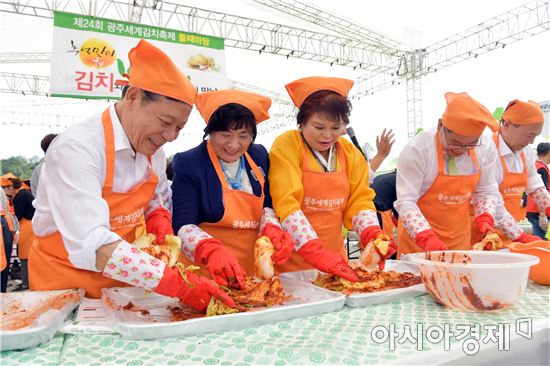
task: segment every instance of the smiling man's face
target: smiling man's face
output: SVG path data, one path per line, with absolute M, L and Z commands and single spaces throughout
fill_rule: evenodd
M 124 100 L 125 108 L 124 121 L 121 121 L 128 138 L 134 150 L 147 156 L 151 156 L 163 145 L 167 142 L 175 140 L 178 136 L 179 132 L 185 125 L 192 110 L 192 106 L 182 102 L 174 100 L 161 96 L 153 100 L 147 100 L 141 90 L 137 89 L 137 91 L 129 91 Z

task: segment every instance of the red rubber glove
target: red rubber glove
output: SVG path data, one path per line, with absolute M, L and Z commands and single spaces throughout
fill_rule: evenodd
M 228 249 L 223 246 L 222 242 L 214 238 L 200 240 L 195 250 L 195 263 L 206 264 L 207 268 L 215 282 L 223 286 L 229 286 L 229 283 L 234 283 L 236 279 L 237 288 L 244 289 L 245 287 L 245 277 L 246 273 L 233 253 Z
M 366 228 L 361 232 L 360 237 L 360 243 L 361 249 L 364 249 L 368 243 L 379 238 L 382 235 L 387 236 L 379 226 L 374 225 Z M 375 245 L 377 251 L 381 258 L 386 259 L 390 258 L 394 254 L 397 252 L 396 244 L 394 239 L 388 236 L 390 240 L 389 241 L 388 250 L 385 255 L 379 252 L 379 248 Z
M 381 234 L 383 233 L 382 229 L 378 226 L 377 225 L 373 225 L 363 229 L 363 230 L 360 234 L 360 245 L 361 249 L 364 249 L 368 243 L 375 239 Z
M 274 263 L 278 265 L 282 265 L 289 260 L 294 249 L 294 242 L 291 236 L 288 232 L 284 231 L 280 228 L 272 224 L 269 223 L 265 225 L 261 235 L 267 236 L 271 241 L 275 250 L 271 257 Z
M 323 247 L 322 242 L 318 239 L 312 239 L 301 247 L 297 252 L 303 257 L 305 261 L 320 271 L 336 275 L 350 281 L 355 282 L 359 280 L 356 274 L 342 258 L 339 254 L 329 251 Z
M 172 219 L 169 211 L 161 207 L 159 207 L 151 212 L 146 218 L 146 229 L 147 233 L 151 233 L 155 235 L 157 244 L 163 245 L 165 240 L 166 235 L 172 235 L 174 234 L 172 226 Z
M 431 229 L 427 229 L 417 234 L 415 240 L 417 245 L 425 251 L 429 251 L 448 250 L 447 246 L 445 245 Z
M 474 218 L 474 221 L 476 233 L 476 239 L 479 241 L 483 240 L 488 233 L 494 232 L 494 219 L 489 213 L 484 213 Z
M 528 243 L 536 241 L 539 241 L 544 240 L 540 238 L 540 237 L 523 232 L 519 237 L 514 240 L 514 241 L 524 243 Z
M 188 271 L 184 271 L 187 279 L 187 283 L 177 268 L 171 268 L 167 265 L 164 270 L 163 277 L 154 291 L 162 295 L 179 298 L 181 302 L 199 311 L 206 311 L 211 298 L 214 297 L 219 300 L 228 307 L 235 307 L 234 301 L 221 289 L 211 280 L 204 277 Z

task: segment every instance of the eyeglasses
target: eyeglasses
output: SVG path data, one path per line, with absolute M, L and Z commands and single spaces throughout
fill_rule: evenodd
M 447 147 L 453 149 L 453 148 L 470 150 L 480 146 L 482 142 L 482 137 L 484 136 L 480 136 L 476 142 L 468 144 L 461 144 L 454 141 L 453 142 L 449 142 L 447 128 L 443 127 L 443 133 Z

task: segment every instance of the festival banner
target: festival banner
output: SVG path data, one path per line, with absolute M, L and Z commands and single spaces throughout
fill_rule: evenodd
M 121 90 L 114 81 L 124 79 L 123 75 L 129 71 L 128 52 L 142 39 L 148 40 L 167 54 L 190 79 L 199 92 L 203 92 L 227 88 L 228 84 L 226 73 L 224 45 L 224 39 L 215 37 L 139 24 L 55 11 L 54 18 L 53 53 L 52 52 L 50 90 L 51 96 L 96 99 L 120 99 Z

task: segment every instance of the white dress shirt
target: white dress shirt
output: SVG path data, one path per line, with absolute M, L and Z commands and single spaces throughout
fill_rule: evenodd
M 530 146 L 528 146 L 517 152 L 513 152 L 505 142 L 499 133 L 499 144 L 498 148 L 499 156 L 503 158 L 507 166 L 509 172 L 514 173 L 522 173 L 524 169 L 523 163 L 521 157 L 521 152 L 523 152 L 525 156 L 525 160 L 527 167 L 527 177 L 526 194 L 529 194 L 540 188 L 545 188 L 544 184 L 541 177 L 538 173 L 535 164 L 537 159 L 536 155 Z M 499 187 L 504 178 L 504 172 L 500 158 L 499 158 L 497 163 L 496 172 L 496 179 Z M 502 218 L 506 210 L 504 204 L 502 197 L 500 197 L 497 206 L 496 217 L 497 221 Z
M 396 184 L 397 194 L 397 199 L 394 205 L 400 217 L 411 211 L 420 210 L 416 202 L 431 188 L 438 172 L 437 150 L 435 141 L 437 129 L 434 128 L 426 131 L 413 139 L 403 148 L 398 159 Z M 473 196 L 489 196 L 497 202 L 500 196 L 495 178 L 495 172 L 497 164 L 497 154 L 495 145 L 488 136 L 483 136 L 481 145 L 475 148 L 476 158 L 481 171 L 479 182 Z M 470 175 L 476 173 L 471 156 L 467 153 L 455 158 L 458 171 L 460 175 Z M 444 166 L 446 174 L 449 157 L 444 152 Z
M 371 167 L 370 163 L 369 161 L 368 168 L 369 173 L 368 178 L 369 184 L 372 184 L 374 180 L 374 179 L 377 175 L 377 173 L 372 170 Z
M 57 137 L 49 148 L 42 167 L 36 200 L 32 201 L 36 209 L 33 219 L 33 231 L 38 236 L 43 236 L 59 231 L 63 239 L 69 260 L 76 268 L 96 271 L 96 250 L 102 246 L 122 239 L 115 233 L 110 231 L 109 220 L 109 208 L 106 201 L 102 198 L 102 188 L 104 183 L 106 170 L 105 142 L 100 113 L 69 128 Z M 114 104 L 109 109 L 113 125 L 115 152 L 115 165 L 113 183 L 113 192 L 128 192 L 136 185 L 150 178 L 151 170 L 148 159 L 145 155 L 134 152 L 115 111 Z M 166 159 L 163 150 L 159 149 L 151 158 L 153 170 L 158 177 L 158 183 L 153 198 L 145 210 L 145 216 L 154 209 L 162 206 L 171 211 L 171 191 L 168 185 L 166 175 Z

